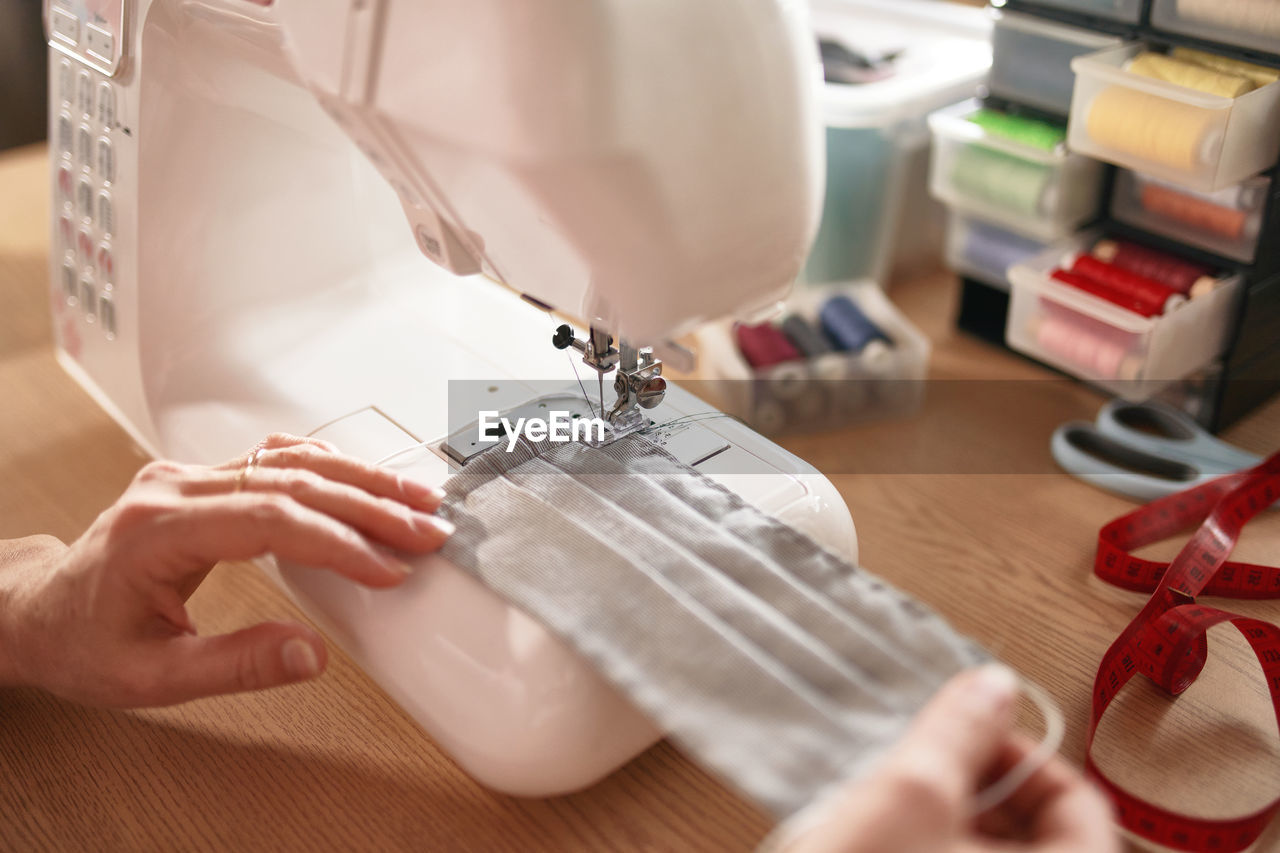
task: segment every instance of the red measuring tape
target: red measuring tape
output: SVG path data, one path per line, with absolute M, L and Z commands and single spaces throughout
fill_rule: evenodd
M 1245 523 L 1280 499 L 1280 456 L 1279 452 L 1258 465 L 1157 500 L 1106 525 L 1100 534 L 1094 570 L 1101 579 L 1126 589 L 1153 593 L 1147 604 L 1104 654 L 1095 680 L 1086 746 L 1086 771 L 1100 783 L 1114 802 L 1121 825 L 1139 836 L 1168 847 L 1192 851 L 1241 851 L 1255 841 L 1280 808 L 1280 798 L 1253 814 L 1227 820 L 1191 818 L 1166 810 L 1131 794 L 1107 778 L 1092 760 L 1092 743 L 1099 722 L 1116 695 L 1137 674 L 1145 675 L 1174 697 L 1186 690 L 1200 673 L 1207 658 L 1206 631 L 1228 621 L 1244 635 L 1261 664 L 1280 727 L 1280 628 L 1270 623 L 1198 604 L 1193 600 L 1200 594 L 1245 599 L 1280 599 L 1280 568 L 1227 561 Z M 1175 535 L 1200 522 L 1200 527 L 1171 564 L 1134 557 L 1130 551 Z

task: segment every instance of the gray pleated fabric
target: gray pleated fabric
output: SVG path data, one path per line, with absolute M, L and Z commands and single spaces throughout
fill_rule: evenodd
M 498 446 L 473 460 L 445 485 L 447 496 L 440 513 L 458 526 L 443 553 L 569 643 L 694 759 L 779 817 L 791 815 L 830 785 L 861 774 L 900 735 L 911 718 L 946 679 L 991 657 L 927 608 L 762 512 L 638 434 L 604 447 L 522 440 L 510 453 Z

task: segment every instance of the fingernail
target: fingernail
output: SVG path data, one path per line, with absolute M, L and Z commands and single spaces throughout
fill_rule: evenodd
M 412 517 L 412 525 L 418 533 L 439 535 L 447 538 L 455 532 L 456 526 L 449 521 L 437 515 L 424 513 L 415 513 Z
M 413 570 L 410 564 L 390 554 L 384 554 L 383 559 L 384 565 L 388 568 L 403 576 L 407 576 L 411 574 Z
M 310 643 L 298 636 L 287 641 L 282 648 L 282 659 L 286 671 L 291 678 L 298 679 L 312 678 L 319 673 L 320 669 L 319 659 Z
M 444 490 L 436 486 L 422 483 L 407 477 L 402 479 L 405 488 L 411 498 L 416 501 L 438 503 L 444 499 L 445 495 Z
M 1020 689 L 1020 679 L 1016 672 L 1004 664 L 992 663 L 984 666 L 977 671 L 972 681 L 968 695 L 975 706 L 993 712 L 999 711 L 1014 701 Z
M 456 530 L 456 525 L 452 522 L 439 516 L 430 516 L 432 523 L 441 534 L 446 538 L 452 536 Z

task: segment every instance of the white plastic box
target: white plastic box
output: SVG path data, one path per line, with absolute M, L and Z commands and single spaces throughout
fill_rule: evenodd
M 1132 43 L 1075 58 L 1071 63 L 1077 75 L 1069 125 L 1069 144 L 1072 150 L 1201 191 L 1215 191 L 1237 183 L 1273 166 L 1280 155 L 1280 83 L 1273 83 L 1232 99 L 1128 72 L 1124 64 L 1148 48 L 1141 43 Z
M 1273 54 L 1280 54 L 1280 4 L 1265 0 L 1170 0 L 1152 0 L 1151 23 L 1155 28 L 1189 35 L 1212 42 L 1238 46 Z
M 993 38 L 994 57 L 989 86 L 992 95 L 1066 117 L 1071 107 L 1074 77 L 1072 60 L 1082 55 L 1121 45 L 1123 41 L 1118 37 L 1024 14 L 996 11 Z
M 1196 193 L 1121 169 L 1115 181 L 1111 203 L 1112 217 L 1152 233 L 1159 234 L 1241 262 L 1250 263 L 1255 259 L 1263 219 L 1271 187 L 1271 178 L 1259 176 L 1215 193 Z
M 789 362 L 758 370 L 751 368 L 738 351 L 732 320 L 707 325 L 696 334 L 700 376 L 713 382 L 697 391 L 724 412 L 737 415 L 759 432 L 770 434 L 845 427 L 856 423 L 909 415 L 918 410 L 924 397 L 924 380 L 932 347 L 925 335 L 892 304 L 876 282 L 867 281 L 832 285 L 798 287 L 774 320 L 796 312 L 816 326 L 819 309 L 831 296 L 848 295 L 893 344 L 874 354 L 865 349 L 862 353 L 836 352 L 805 361 Z
M 1142 0 L 1025 0 L 1027 3 L 1077 12 L 1082 14 L 1124 22 L 1136 23 L 1140 20 L 1142 8 Z
M 1145 317 L 1051 278 L 1052 272 L 1077 252 L 1087 250 L 1103 235 L 1093 231 L 1053 246 L 1009 271 L 1012 287 L 1005 339 L 1012 348 L 1128 399 L 1142 400 L 1209 364 L 1225 351 L 1242 283 L 1240 275 L 1231 276 L 1210 294 L 1191 301 L 1161 316 Z
M 949 215 L 946 256 L 948 265 L 952 270 L 1002 291 L 1009 291 L 1011 287 L 1008 272 L 1011 267 L 1043 252 L 1047 245 L 998 226 L 953 210 Z
M 1097 214 L 1103 167 L 1097 160 L 1068 152 L 1065 143 L 1050 151 L 993 134 L 966 118 L 981 109 L 979 101 L 971 100 L 933 113 L 928 120 L 934 136 L 930 183 L 933 194 L 952 208 L 970 213 L 1042 242 L 1066 237 Z
M 814 0 L 811 11 L 816 35 L 868 50 L 903 48 L 893 76 L 870 84 L 825 83 L 822 97 L 827 143 L 827 185 L 821 226 L 802 277 L 805 281 L 822 283 L 867 279 L 885 283 L 896 265 L 923 265 L 940 260 L 946 213 L 929 195 L 927 181 L 929 131 L 924 120 L 930 111 L 974 95 L 985 80 L 991 64 L 990 21 L 982 10 L 929 0 Z

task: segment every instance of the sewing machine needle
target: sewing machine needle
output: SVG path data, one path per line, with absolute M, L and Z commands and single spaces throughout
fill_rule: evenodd
M 599 391 L 599 403 L 600 407 L 599 410 L 602 417 L 604 412 L 603 405 L 603 373 L 598 373 Z

